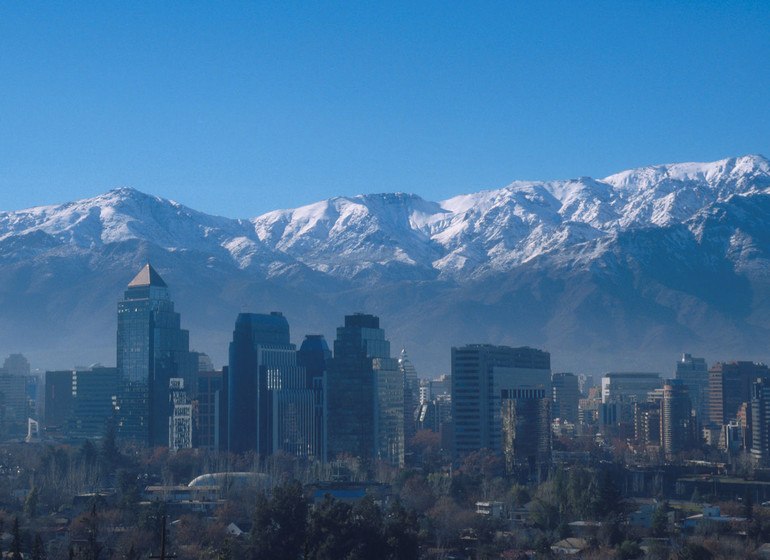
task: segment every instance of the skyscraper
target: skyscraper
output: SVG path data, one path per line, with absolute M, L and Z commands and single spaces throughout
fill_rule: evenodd
M 735 418 L 742 404 L 750 402 L 752 389 L 752 385 L 758 378 L 770 376 L 770 369 L 764 364 L 745 361 L 724 363 L 716 363 L 709 369 L 709 421 L 716 426 L 727 424 Z
M 415 413 L 420 405 L 420 385 L 416 369 L 409 359 L 405 348 L 402 349 L 398 359 L 399 369 L 403 377 L 404 391 L 404 423 L 405 441 L 408 441 L 416 432 L 416 424 Z
M 455 431 L 454 456 L 459 457 L 484 448 L 505 454 L 507 466 L 543 464 L 550 458 L 550 406 L 552 398 L 550 353 L 527 347 L 516 348 L 475 344 L 452 348 L 452 416 Z
M 390 343 L 385 338 L 384 330 L 379 327 L 379 317 L 358 313 L 345 317 L 345 325 L 337 328 L 337 336 L 334 343 L 334 356 L 327 375 L 327 451 L 329 460 L 341 454 L 349 454 L 366 460 L 381 459 L 400 467 L 404 462 L 404 413 L 403 378 L 396 359 L 390 357 Z
M 751 412 L 751 426 L 752 440 L 751 453 L 755 461 L 761 466 L 765 467 L 770 465 L 770 377 L 765 377 L 756 380 L 752 385 Z
M 306 372 L 307 386 L 312 389 L 314 404 L 315 430 L 315 443 L 316 455 L 326 462 L 325 428 L 326 424 L 325 412 L 326 408 L 325 401 L 325 384 L 328 365 L 332 357 L 332 353 L 327 344 L 323 335 L 307 335 L 297 354 L 297 361 L 300 366 L 304 367 Z
M 699 423 L 704 424 L 708 423 L 708 400 L 709 378 L 708 367 L 704 358 L 697 358 L 685 353 L 680 361 L 676 363 L 675 379 L 681 380 L 686 386 L 692 403 L 692 408 L 695 412 Z
M 667 380 L 664 385 L 663 396 L 661 404 L 661 416 L 662 442 L 666 458 L 672 459 L 680 452 L 689 448 L 694 440 L 694 432 L 691 411 L 691 402 L 686 386 L 682 380 Z
M 578 423 L 578 407 L 580 396 L 578 379 L 573 373 L 554 373 L 551 377 L 553 388 L 553 399 L 552 416 L 554 419 L 558 418 L 576 424 Z
M 312 389 L 308 387 L 306 369 L 298 365 L 296 347 L 290 343 L 289 324 L 280 312 L 268 314 L 242 313 L 238 315 L 230 348 L 228 375 L 229 415 L 228 448 L 233 453 L 255 451 L 264 458 L 280 450 L 299 457 L 317 456 L 319 451 L 315 436 L 315 404 Z
M 169 401 L 169 379 L 174 378 L 183 378 L 187 386 L 197 377 L 197 358 L 189 352 L 189 332 L 180 328 L 180 315 L 176 313 L 166 283 L 148 263 L 129 284 L 122 301 L 118 302 L 117 365 L 120 386 L 118 398 L 118 420 L 117 431 L 120 438 L 133 440 L 147 446 L 168 446 L 168 422 L 171 412 Z

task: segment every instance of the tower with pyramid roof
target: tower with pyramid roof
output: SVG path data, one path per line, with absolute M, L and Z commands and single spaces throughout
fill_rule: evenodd
M 180 328 L 180 316 L 174 309 L 167 285 L 151 265 L 147 264 L 129 284 L 124 294 L 124 299 L 118 303 L 117 364 L 120 386 L 118 398 L 117 429 L 119 437 L 151 447 L 168 445 L 169 421 L 171 410 L 169 399 L 169 382 L 171 378 L 183 378 L 185 387 L 197 387 L 197 357 L 189 352 L 189 332 Z

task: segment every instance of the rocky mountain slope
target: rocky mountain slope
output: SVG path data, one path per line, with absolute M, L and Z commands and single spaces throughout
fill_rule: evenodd
M 237 312 L 281 310 L 287 315 L 297 344 L 305 333 L 321 332 L 331 341 L 345 314 L 359 310 L 378 314 L 395 349 L 405 344 L 419 372 L 434 375 L 449 369 L 449 346 L 473 342 L 539 346 L 551 351 L 554 368 L 595 374 L 604 369 L 653 369 L 669 374 L 679 353 L 688 350 L 710 360 L 769 359 L 770 236 L 764 223 L 770 212 L 770 162 L 759 155 L 713 162 L 663 165 L 625 171 L 600 180 L 588 178 L 549 182 L 516 182 L 506 187 L 433 202 L 402 193 L 338 197 L 296 209 L 275 211 L 248 221 L 208 215 L 129 188 L 66 204 L 0 214 L 0 352 L 24 351 L 35 366 L 55 368 L 93 362 L 114 363 L 115 307 L 126 284 L 148 259 L 168 283 L 195 348 L 209 353 L 220 366 L 226 360 L 227 346 Z

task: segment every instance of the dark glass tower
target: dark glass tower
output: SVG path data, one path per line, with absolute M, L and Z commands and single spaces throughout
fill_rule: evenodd
M 174 378 L 184 378 L 186 387 L 197 380 L 197 358 L 189 352 L 189 332 L 180 328 L 180 315 L 174 311 L 174 305 L 170 298 L 167 285 L 149 263 L 131 282 L 124 294 L 124 299 L 118 303 L 117 356 L 117 366 L 120 385 L 118 403 L 118 435 L 124 439 L 129 439 L 150 447 L 168 445 L 169 397 L 169 379 Z
M 404 411 L 403 378 L 396 359 L 390 357 L 390 343 L 385 338 L 384 330 L 379 328 L 379 317 L 358 313 L 345 317 L 345 326 L 337 328 L 337 336 L 334 343 L 334 356 L 327 375 L 327 452 L 329 460 L 346 453 L 366 460 L 383 459 L 395 465 L 404 465 Z
M 242 313 L 238 315 L 230 348 L 228 375 L 229 420 L 228 449 L 235 454 L 254 450 L 263 458 L 280 450 L 293 455 L 304 457 L 317 455 L 313 440 L 315 431 L 313 393 L 307 386 L 305 369 L 297 365 L 296 346 L 290 343 L 289 324 L 280 312 L 268 314 Z
M 551 440 L 550 406 L 552 395 L 549 352 L 527 347 L 514 348 L 481 344 L 452 347 L 452 416 L 454 424 L 454 457 L 458 458 L 484 448 L 504 454 L 507 465 L 543 465 L 549 461 Z
M 297 355 L 298 364 L 306 369 L 306 386 L 312 389 L 314 400 L 315 434 L 316 447 L 319 457 L 326 461 L 326 450 L 324 438 L 326 421 L 325 416 L 325 382 L 327 370 L 332 354 L 323 335 L 306 335 Z

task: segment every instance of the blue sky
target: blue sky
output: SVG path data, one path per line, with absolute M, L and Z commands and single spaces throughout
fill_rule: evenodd
M 413 192 L 432 200 L 505 185 L 517 179 L 565 179 L 587 175 L 599 178 L 632 167 L 678 161 L 707 161 L 753 153 L 770 154 L 770 2 L 380 2 L 8 2 L 0 2 L 0 210 L 11 210 L 93 196 L 118 186 L 131 186 L 214 214 L 250 218 L 274 209 L 293 207 L 338 195 L 400 191 Z

